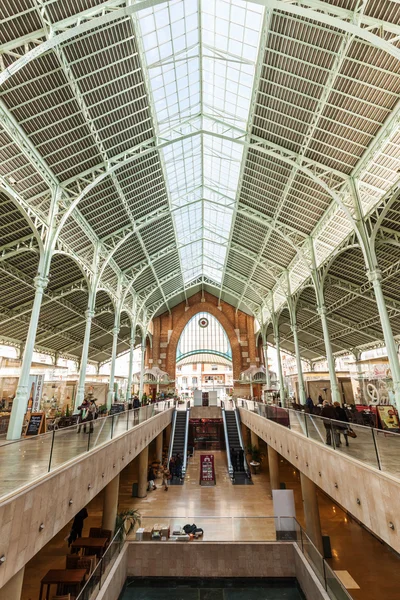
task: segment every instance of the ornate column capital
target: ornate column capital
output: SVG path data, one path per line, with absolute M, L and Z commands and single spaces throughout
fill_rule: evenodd
M 382 279 L 382 273 L 380 269 L 379 268 L 375 268 L 377 269 L 369 270 L 367 274 L 368 276 L 368 280 L 372 283 L 379 281 Z
M 119 326 L 114 326 L 112 330 L 113 335 L 116 336 L 119 334 L 120 328 Z
M 85 315 L 86 321 L 87 321 L 91 320 L 94 316 L 96 311 L 88 309 L 85 311 Z
M 291 329 L 292 333 L 297 333 L 298 331 L 298 325 L 296 324 L 291 324 Z
M 319 316 L 326 315 L 327 311 L 326 306 L 324 305 L 320 305 L 319 307 L 318 305 L 317 311 L 319 315 Z
M 48 285 L 49 279 L 48 277 L 45 277 L 41 275 L 37 275 L 34 279 L 34 284 L 36 289 L 39 290 L 44 291 Z

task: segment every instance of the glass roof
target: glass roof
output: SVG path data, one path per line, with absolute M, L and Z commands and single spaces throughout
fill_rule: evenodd
M 170 203 L 173 212 L 183 274 L 185 284 L 200 276 L 205 276 L 219 284 L 221 283 L 239 183 L 243 147 L 237 143 L 206 134 L 210 132 L 222 133 L 231 127 L 247 130 L 264 8 L 241 0 L 177 0 L 141 11 L 137 18 L 141 35 L 150 91 L 152 97 L 157 135 L 161 137 L 170 129 L 191 120 L 196 123 L 196 131 L 161 150 Z M 185 133 L 185 127 L 179 127 L 181 138 Z

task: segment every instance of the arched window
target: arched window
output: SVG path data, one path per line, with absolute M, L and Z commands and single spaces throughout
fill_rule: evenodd
M 181 335 L 177 348 L 177 361 L 180 361 L 187 357 L 197 354 L 201 354 L 218 356 L 229 361 L 232 361 L 232 351 L 228 337 L 224 329 L 216 318 L 208 312 L 200 312 L 191 318 L 185 327 Z

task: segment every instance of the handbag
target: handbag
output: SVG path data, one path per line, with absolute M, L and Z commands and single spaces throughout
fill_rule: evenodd
M 352 428 L 349 427 L 347 430 L 347 433 L 346 433 L 349 437 L 353 438 L 357 438 L 357 435 Z

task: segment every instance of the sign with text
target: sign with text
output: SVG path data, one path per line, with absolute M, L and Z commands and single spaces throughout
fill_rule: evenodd
M 377 408 L 380 421 L 382 429 L 390 431 L 399 432 L 399 422 L 398 417 L 395 410 L 393 406 L 389 405 L 378 405 Z
M 200 455 L 200 485 L 205 486 L 212 486 L 216 484 L 215 477 L 214 456 L 210 454 L 208 455 Z
M 40 407 L 42 396 L 44 381 L 44 374 L 40 374 L 36 375 L 29 375 L 29 383 L 30 393 L 28 401 L 28 409 L 35 413 L 40 412 Z
M 45 432 L 46 427 L 45 422 L 45 415 L 43 412 L 33 413 L 33 411 L 30 415 L 29 420 L 25 434 L 25 436 L 31 436 L 38 435 Z

